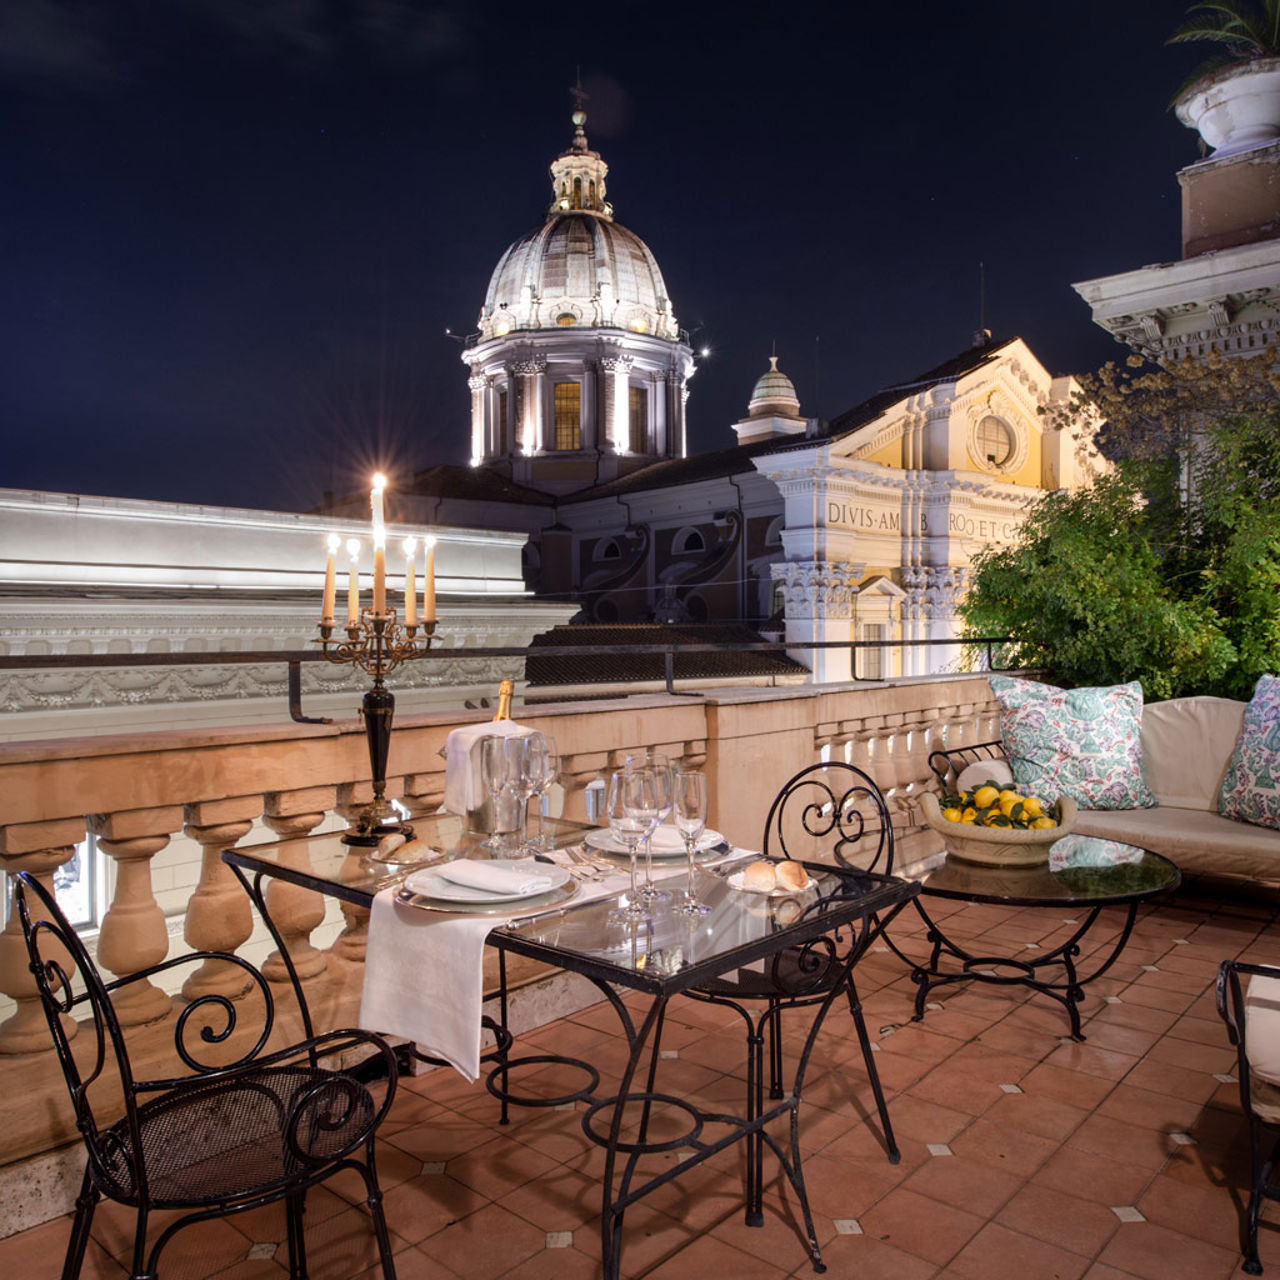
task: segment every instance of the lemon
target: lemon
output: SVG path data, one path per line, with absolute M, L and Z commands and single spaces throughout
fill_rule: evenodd
M 966 807 L 963 811 L 960 820 L 962 823 L 969 824 L 975 823 L 977 814 L 975 809 L 971 807 Z
M 1043 816 L 1035 819 L 1030 825 L 1031 829 L 1046 829 L 1056 827 L 1057 823 L 1050 817 Z
M 1004 815 L 1008 816 L 1015 805 L 1022 801 L 1023 798 L 1015 791 L 1002 791 L 999 796 L 999 808 Z
M 989 784 L 978 789 L 973 798 L 975 806 L 979 808 L 987 808 L 996 802 L 1001 793 L 994 787 Z
M 942 816 L 946 821 L 953 822 L 960 822 L 962 819 L 962 811 L 957 808 L 947 808 L 942 811 Z
M 1037 797 L 1027 797 L 1024 801 L 1024 814 L 1031 818 L 1041 818 L 1044 814 L 1042 803 Z

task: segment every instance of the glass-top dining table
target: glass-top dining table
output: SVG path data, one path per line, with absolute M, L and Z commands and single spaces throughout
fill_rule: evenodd
M 810 886 L 801 892 L 752 893 L 732 874 L 759 856 L 722 845 L 706 849 L 695 872 L 697 893 L 709 910 L 698 916 L 679 912 L 687 875 L 685 858 L 654 863 L 667 897 L 637 919 L 622 911 L 629 887 L 625 858 L 614 858 L 579 824 L 555 820 L 550 860 L 571 868 L 571 884 L 549 904 L 531 908 L 518 902 L 497 911 L 483 942 L 498 953 L 498 985 L 485 996 L 496 1046 L 487 1054 L 485 1085 L 503 1105 L 550 1106 L 575 1105 L 586 1137 L 604 1149 L 601 1230 L 604 1277 L 615 1280 L 619 1273 L 624 1213 L 629 1205 L 735 1142 L 746 1141 L 744 1200 L 747 1225 L 763 1225 L 761 1168 L 766 1145 L 776 1155 L 796 1197 L 814 1270 L 824 1270 L 804 1184 L 797 1123 L 805 1068 L 822 1023 L 838 998 L 852 1000 L 852 967 L 891 917 L 920 891 L 917 883 L 808 862 Z M 396 893 L 413 871 L 455 858 L 487 858 L 482 835 L 469 831 L 461 819 L 444 814 L 414 820 L 426 863 L 377 863 L 333 833 L 234 848 L 223 853 L 272 933 L 311 1031 L 305 993 L 269 907 L 267 888 L 273 881 L 290 884 L 369 909 L 380 892 Z M 516 1056 L 508 1023 L 507 956 L 523 957 L 586 978 L 612 1006 L 626 1039 L 629 1054 L 620 1081 L 602 1093 L 600 1074 L 589 1061 L 553 1055 Z M 661 1090 L 661 1035 L 668 1002 L 680 996 L 717 1000 L 739 1009 L 751 1027 L 742 1062 L 726 1064 L 726 1071 L 747 1066 L 742 1113 L 729 1115 Z M 792 1006 L 808 1009 L 809 1024 L 786 1087 L 765 1094 L 760 1041 L 779 1035 L 778 1010 Z M 581 1088 L 554 1097 L 528 1096 L 517 1089 L 522 1068 L 543 1069 L 551 1061 L 581 1075 Z M 643 993 L 648 1002 L 623 1001 L 626 992 Z

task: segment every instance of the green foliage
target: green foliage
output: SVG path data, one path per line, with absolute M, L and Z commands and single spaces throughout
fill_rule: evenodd
M 1167 43 L 1208 42 L 1225 45 L 1234 58 L 1245 59 L 1280 54 L 1280 0 L 1210 0 L 1189 6 L 1187 19 L 1169 38 Z
M 1007 634 L 1014 637 L 1016 664 L 1044 668 L 1059 684 L 1108 684 L 1139 679 L 1149 700 L 1204 692 L 1247 699 L 1259 674 L 1280 671 L 1280 397 L 1276 373 L 1268 361 L 1210 359 L 1165 370 L 1119 374 L 1112 366 L 1086 383 L 1096 394 L 1074 406 L 1081 434 L 1098 433 L 1098 407 L 1108 410 L 1107 429 L 1125 457 L 1090 490 L 1049 494 L 1037 507 L 1013 546 L 989 549 L 975 560 L 973 585 L 961 611 L 970 634 Z

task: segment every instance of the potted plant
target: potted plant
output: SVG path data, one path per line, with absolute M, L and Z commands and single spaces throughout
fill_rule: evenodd
M 1180 122 L 1196 130 L 1217 156 L 1232 155 L 1276 140 L 1280 135 L 1280 0 L 1210 0 L 1190 6 L 1187 20 L 1170 38 L 1168 43 L 1209 42 L 1225 46 L 1226 52 L 1199 69 L 1192 81 L 1181 90 L 1173 104 Z

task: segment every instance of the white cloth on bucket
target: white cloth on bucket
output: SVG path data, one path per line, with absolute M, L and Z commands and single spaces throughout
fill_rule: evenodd
M 487 798 L 480 772 L 479 759 L 472 761 L 472 747 L 483 738 L 491 736 L 520 736 L 529 734 L 533 730 L 509 720 L 499 720 L 456 728 L 449 733 L 445 746 L 446 770 L 444 806 L 447 811 L 459 815 L 465 815 L 481 807 Z
M 370 918 L 359 1022 L 361 1028 L 404 1038 L 449 1063 L 471 1082 L 479 1077 L 482 1031 L 483 955 L 487 933 L 506 922 L 489 915 L 436 914 L 397 902 L 393 887 L 375 895 Z

